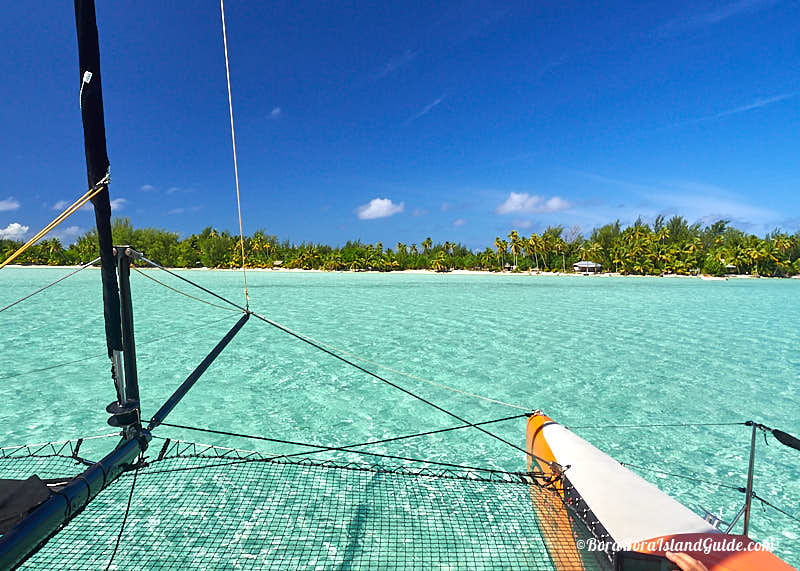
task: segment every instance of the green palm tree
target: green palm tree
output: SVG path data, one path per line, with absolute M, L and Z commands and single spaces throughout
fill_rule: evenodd
M 437 272 L 443 272 L 448 270 L 448 266 L 446 253 L 444 251 L 440 251 L 437 255 L 431 262 L 431 269 Z
M 538 253 L 541 249 L 541 239 L 536 233 L 532 233 L 528 239 L 528 243 L 529 249 L 533 252 L 535 261 L 535 269 L 539 271 L 539 262 Z
M 432 240 L 429 236 L 422 242 L 423 254 L 427 255 L 433 244 Z
M 504 265 L 504 256 L 507 250 L 507 243 L 498 236 L 494 242 L 494 246 L 497 251 L 498 260 L 500 264 L 502 272 Z
M 512 253 L 514 257 L 514 266 L 516 269 L 517 265 L 518 256 L 522 250 L 522 241 L 519 236 L 516 230 L 511 230 L 508 235 Z
M 491 268 L 492 262 L 495 258 L 494 254 L 491 249 L 488 248 L 481 254 L 480 259 L 481 267 L 484 269 Z

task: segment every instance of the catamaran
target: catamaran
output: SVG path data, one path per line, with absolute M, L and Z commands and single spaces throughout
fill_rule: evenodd
M 480 422 L 464 418 L 386 378 L 358 358 L 292 330 L 163 267 L 130 245 L 113 245 L 110 220 L 109 165 L 106 146 L 97 26 L 93 0 L 75 0 L 79 60 L 80 96 L 89 190 L 28 245 L 90 200 L 94 206 L 99 249 L 100 261 L 107 349 L 115 398 L 106 408 L 114 434 L 0 449 L 0 564 L 0 570 L 18 567 L 55 569 L 300 568 L 352 568 L 639 569 L 673 569 L 664 556 L 667 551 L 682 551 L 711 570 L 792 569 L 748 537 L 753 499 L 767 502 L 754 491 L 753 474 L 756 434 L 769 432 L 781 443 L 800 451 L 800 441 L 788 434 L 750 421 L 751 451 L 744 505 L 735 519 L 726 523 L 710 515 L 701 517 L 540 411 L 528 411 L 509 417 Z M 269 325 L 452 418 L 454 427 L 343 446 L 327 446 L 167 423 L 169 416 L 222 351 L 251 319 Z M 236 321 L 187 378 L 149 419 L 141 414 L 130 275 L 134 265 L 150 265 L 240 313 Z M 469 430 L 504 443 L 522 466 L 516 472 L 373 452 L 371 446 L 456 430 Z M 208 436 L 229 435 L 301 447 L 301 452 L 270 454 L 161 437 L 159 425 L 202 431 Z M 491 424 L 526 419 L 526 443 L 522 447 L 494 433 Z M 95 461 L 85 456 L 86 447 L 111 441 L 106 454 Z M 352 456 L 354 460 L 315 459 L 328 452 Z M 225 45 L 224 4 L 220 4 Z M 742 534 L 732 533 L 741 518 Z M 235 160 L 232 103 L 231 128 Z

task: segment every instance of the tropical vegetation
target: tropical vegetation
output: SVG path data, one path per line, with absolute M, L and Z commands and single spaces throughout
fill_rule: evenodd
M 426 269 L 443 272 L 455 269 L 505 271 L 569 272 L 578 260 L 600 262 L 604 270 L 624 274 L 649 275 L 705 273 L 713 275 L 740 274 L 783 277 L 800 274 L 800 231 L 792 235 L 776 230 L 761 237 L 736 229 L 725 219 L 708 225 L 690 224 L 679 215 L 668 219 L 659 216 L 651 225 L 640 219 L 624 229 L 618 221 L 594 229 L 585 237 L 577 229 L 566 230 L 561 226 L 551 226 L 539 234 L 522 235 L 516 229 L 496 238 L 491 246 L 481 250 L 472 250 L 460 243 L 448 241 L 436 243 L 429 237 L 410 244 L 400 242 L 386 248 L 382 243 L 370 244 L 355 240 L 338 247 L 312 243 L 290 243 L 260 230 L 244 238 L 245 266 L 253 268 L 292 268 L 334 271 L 388 271 L 412 269 Z M 177 267 L 236 268 L 242 265 L 239 236 L 209 227 L 197 234 L 182 238 L 175 232 L 154 228 L 134 228 L 126 217 L 113 220 L 113 235 L 115 243 L 132 245 L 163 265 Z M 85 263 L 98 256 L 96 231 L 92 230 L 84 234 L 66 248 L 55 237 L 41 241 L 18 258 L 18 263 L 56 265 Z M 4 259 L 20 246 L 18 242 L 0 239 L 0 259 Z

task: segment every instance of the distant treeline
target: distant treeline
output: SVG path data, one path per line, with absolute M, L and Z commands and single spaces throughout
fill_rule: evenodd
M 706 273 L 716 275 L 731 273 L 771 276 L 788 276 L 800 273 L 800 232 L 791 235 L 775 230 L 762 238 L 741 231 L 720 220 L 710 225 L 690 224 L 681 216 L 669 218 L 659 217 L 651 225 L 641 220 L 623 229 L 618 222 L 595 228 L 587 238 L 574 230 L 567 231 L 561 226 L 548 227 L 543 233 L 524 236 L 513 230 L 505 237 L 497 237 L 492 245 L 481 251 L 472 251 L 460 243 L 446 241 L 434 244 L 429 236 L 418 243 L 374 244 L 351 241 L 340 247 L 309 243 L 293 244 L 261 231 L 245 238 L 245 262 L 248 267 L 259 268 L 279 267 L 339 271 L 425 269 L 444 271 L 455 269 L 503 271 L 571 271 L 575 262 L 585 260 L 601 263 L 604 271 L 643 275 Z M 133 228 L 128 218 L 115 218 L 112 231 L 114 243 L 131 245 L 163 265 L 174 267 L 234 268 L 241 266 L 241 250 L 238 236 L 209 227 L 182 240 L 177 233 L 155 228 Z M 99 256 L 96 232 L 92 229 L 67 248 L 54 238 L 41 241 L 18 259 L 18 263 L 56 265 L 85 263 Z M 0 252 L 3 260 L 20 246 L 16 241 L 0 240 Z

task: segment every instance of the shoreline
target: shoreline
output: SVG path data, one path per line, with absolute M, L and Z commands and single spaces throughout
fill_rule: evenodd
M 500 272 L 484 270 L 453 270 L 446 272 L 438 272 L 427 269 L 418 269 L 396 270 L 385 272 L 370 270 L 348 271 L 332 271 L 316 269 L 262 268 L 247 268 L 247 272 L 262 273 L 308 273 L 331 274 L 379 274 L 386 275 L 390 274 L 421 275 L 477 275 L 537 277 L 542 276 L 565 277 L 600 278 L 633 278 L 700 279 L 701 275 L 681 275 L 677 274 L 649 275 L 622 274 L 614 272 L 604 272 L 593 274 L 585 274 L 573 272 L 542 272 L 524 271 L 516 272 L 506 271 Z M 9 264 L 6 268 L 23 269 L 58 269 L 73 270 L 82 267 L 78 265 L 27 265 Z M 739 280 L 774 279 L 778 280 L 791 279 L 800 279 L 800 275 L 787 277 L 765 276 L 754 276 L 745 274 L 725 275 L 726 279 Z M 174 271 L 190 271 L 205 272 L 209 271 L 230 272 L 241 272 L 242 268 L 192 268 L 176 267 L 167 269 Z M 158 271 L 158 268 L 136 268 L 143 271 Z M 99 266 L 93 266 L 85 269 L 90 270 L 99 270 Z

